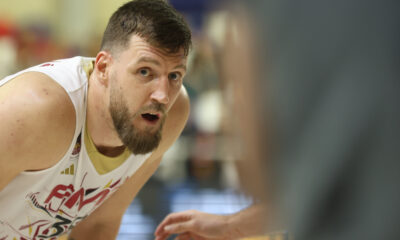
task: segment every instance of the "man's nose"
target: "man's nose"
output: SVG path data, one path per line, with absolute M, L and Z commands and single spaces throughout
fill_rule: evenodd
M 167 77 L 160 77 L 155 83 L 155 87 L 151 95 L 151 100 L 158 102 L 165 105 L 169 103 L 169 94 L 168 96 L 169 90 L 169 82 Z

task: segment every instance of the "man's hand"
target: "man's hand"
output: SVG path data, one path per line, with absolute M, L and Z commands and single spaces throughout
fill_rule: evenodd
M 174 234 L 181 234 L 175 239 L 183 240 L 187 240 L 191 239 L 198 240 L 219 240 L 232 239 L 234 238 L 229 238 L 228 234 L 229 220 L 230 216 L 218 215 L 210 214 L 193 210 L 190 210 L 181 212 L 169 214 L 159 225 L 156 230 L 155 235 L 157 240 L 162 240 L 166 239 L 169 235 Z
M 266 210 L 264 205 L 260 204 L 255 204 L 234 214 L 228 215 L 218 215 L 210 214 L 194 210 L 191 210 L 170 214 L 160 223 L 155 232 L 156 240 L 165 240 L 170 234 L 179 234 L 176 240 L 231 240 L 260 235 L 264 233 L 266 224 L 265 220 Z

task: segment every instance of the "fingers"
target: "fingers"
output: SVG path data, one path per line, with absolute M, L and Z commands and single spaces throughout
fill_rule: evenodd
M 211 239 L 207 239 L 203 237 L 199 236 L 195 234 L 189 233 L 183 233 L 181 234 L 174 239 L 177 240 L 209 240 Z
M 156 240 L 166 240 L 168 238 L 169 234 L 159 234 L 161 235 L 157 235 L 155 239 Z
M 178 234 L 186 232 L 193 232 L 197 233 L 198 230 L 197 230 L 195 226 L 194 221 L 190 220 L 190 221 L 176 223 L 167 225 L 164 227 L 164 231 L 167 233 L 172 234 Z
M 192 239 L 189 233 L 183 233 L 185 234 L 181 234 L 174 239 L 176 240 L 192 240 Z
M 158 226 L 156 229 L 155 234 L 157 236 L 161 236 L 167 233 L 172 233 L 168 230 L 167 232 L 165 228 L 168 224 L 169 225 L 176 223 L 184 222 L 188 221 L 192 219 L 193 215 L 196 211 L 192 210 L 189 210 L 187 211 L 176 213 L 172 213 L 167 216 Z
M 163 231 L 163 228 L 167 225 L 176 222 L 182 221 L 186 221 L 190 219 L 186 212 L 182 212 L 178 213 L 172 213 L 168 215 L 164 219 L 158 226 L 155 232 L 155 233 L 157 236 L 160 231 Z

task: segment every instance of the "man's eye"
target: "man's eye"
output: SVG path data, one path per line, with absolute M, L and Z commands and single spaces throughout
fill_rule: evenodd
M 181 75 L 178 73 L 170 73 L 169 75 L 169 79 L 172 80 L 179 80 Z
M 151 76 L 150 75 L 150 70 L 145 68 L 139 70 L 139 74 L 145 77 Z

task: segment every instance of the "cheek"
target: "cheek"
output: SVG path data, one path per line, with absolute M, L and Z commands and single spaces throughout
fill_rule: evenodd
M 170 94 L 169 98 L 170 100 L 167 107 L 168 111 L 170 109 L 177 99 L 179 95 L 180 91 L 180 87 L 179 90 L 175 90 L 171 93 Z
M 132 97 L 135 96 L 131 93 L 126 91 L 126 88 L 120 85 L 114 85 L 111 89 L 110 98 L 110 102 L 114 102 L 114 105 L 117 105 L 117 109 L 123 110 L 126 111 L 129 117 L 132 118 L 136 112 L 137 111 L 137 107 L 135 103 L 135 99 Z
M 136 92 L 137 91 L 133 92 L 131 90 L 125 98 L 125 102 L 131 116 L 133 116 L 137 117 L 146 105 L 147 101 L 146 102 L 146 97 L 140 93 Z

